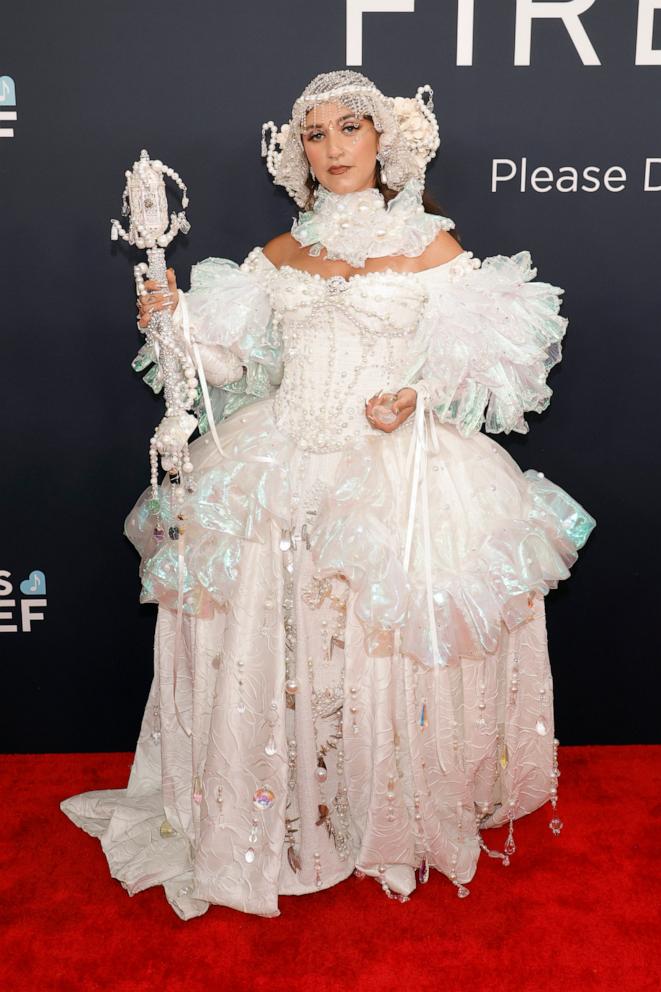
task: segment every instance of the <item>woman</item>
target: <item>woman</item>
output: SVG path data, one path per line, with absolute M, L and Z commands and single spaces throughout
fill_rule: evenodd
M 190 448 L 193 469 L 181 487 L 164 480 L 157 519 L 147 490 L 127 519 L 126 532 L 142 555 L 142 602 L 158 602 L 154 679 L 127 788 L 75 796 L 61 805 L 74 822 L 101 839 L 112 873 L 131 893 L 161 883 L 174 910 L 186 920 L 216 903 L 267 916 L 278 915 L 278 895 L 314 892 L 356 873 L 375 877 L 389 896 L 405 900 L 434 866 L 465 896 L 482 848 L 507 863 L 514 850 L 513 821 L 550 800 L 555 834 L 558 770 L 543 596 L 568 572 L 596 521 L 566 493 L 535 470 L 522 471 L 505 450 L 479 431 L 528 431 L 524 412 L 545 410 L 551 395 L 545 376 L 559 360 L 567 321 L 558 314 L 560 288 L 534 281 L 528 252 L 479 261 L 457 244 L 453 220 L 425 209 L 424 173 L 440 142 L 427 86 L 412 100 L 388 99 L 359 72 L 341 71 L 316 76 L 293 106 L 291 121 L 278 132 L 271 121 L 261 131 L 269 170 L 303 210 L 291 230 L 252 250 L 242 264 L 211 258 L 193 268 L 190 293 L 181 294 L 170 271 L 168 292 L 154 285 L 140 305 L 140 327 L 161 307 L 173 309 L 206 390 L 201 437 Z M 504 852 L 489 851 L 482 830 L 509 823 Z

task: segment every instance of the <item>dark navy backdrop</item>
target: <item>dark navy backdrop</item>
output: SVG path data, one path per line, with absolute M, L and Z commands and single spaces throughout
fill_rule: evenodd
M 289 228 L 296 206 L 271 182 L 259 153 L 261 121 L 286 121 L 293 100 L 314 74 L 348 64 L 345 3 L 322 0 L 235 3 L 210 1 L 85 4 L 64 1 L 3 8 L 0 74 L 12 79 L 0 84 L 0 129 L 3 454 L 0 616 L 5 715 L 2 748 L 17 751 L 129 749 L 134 745 L 151 675 L 155 606 L 139 606 L 138 557 L 122 534 L 123 519 L 148 481 L 147 442 L 162 407 L 129 366 L 141 339 L 135 327 L 131 256 L 109 241 L 110 218 L 119 215 L 124 170 L 144 147 L 173 166 L 190 186 L 192 231 L 169 255 L 186 289 L 190 264 L 211 254 L 241 260 L 250 248 Z M 661 67 L 636 63 L 638 4 L 596 0 L 579 19 L 586 35 L 572 37 L 560 19 L 533 22 L 530 65 L 514 65 L 516 2 L 475 0 L 473 65 L 457 65 L 457 10 L 470 11 L 470 2 L 417 0 L 409 13 L 370 13 L 362 17 L 362 68 L 388 94 L 413 95 L 418 83 L 432 83 L 443 142 L 429 173 L 429 186 L 457 224 L 465 246 L 481 256 L 529 249 L 542 279 L 566 288 L 564 311 L 570 322 L 562 362 L 549 376 L 555 397 L 543 416 L 530 415 L 528 436 L 496 436 L 524 468 L 538 468 L 582 502 L 599 523 L 570 578 L 547 598 L 549 638 L 555 681 L 558 734 L 563 743 L 650 741 L 655 731 L 657 568 L 654 541 L 659 487 L 656 424 L 658 397 L 658 192 L 643 190 L 645 159 L 661 156 L 658 122 Z M 525 159 L 528 167 L 623 168 L 610 176 L 613 190 L 522 192 L 518 180 L 492 186 L 492 161 Z M 661 4 L 641 0 L 641 31 Z M 661 27 L 656 23 L 644 44 L 661 47 Z M 586 36 L 602 64 L 586 65 Z M 640 42 L 639 61 L 659 61 Z M 653 165 L 651 183 L 661 186 L 661 164 Z

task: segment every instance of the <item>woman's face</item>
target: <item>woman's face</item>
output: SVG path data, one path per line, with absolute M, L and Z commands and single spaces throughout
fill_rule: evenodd
M 379 136 L 371 120 L 352 113 L 351 109 L 339 103 L 323 103 L 307 113 L 303 127 L 302 142 L 309 162 L 319 183 L 332 192 L 345 193 L 361 190 L 375 186 L 376 180 L 376 155 L 378 150 Z

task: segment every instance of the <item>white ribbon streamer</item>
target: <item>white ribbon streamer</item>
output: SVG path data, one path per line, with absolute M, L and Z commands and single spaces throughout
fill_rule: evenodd
M 421 488 L 422 529 L 427 609 L 434 664 L 445 665 L 439 650 L 434 607 L 432 569 L 432 551 L 427 470 L 427 454 L 429 450 L 438 453 L 440 448 L 433 409 L 431 405 L 429 388 L 426 383 L 420 382 L 410 388 L 416 389 L 417 399 L 413 432 L 407 456 L 406 469 L 406 477 L 410 478 L 413 469 L 403 565 L 405 572 L 409 573 L 419 487 Z M 429 401 L 429 425 L 426 429 L 425 412 L 425 405 Z

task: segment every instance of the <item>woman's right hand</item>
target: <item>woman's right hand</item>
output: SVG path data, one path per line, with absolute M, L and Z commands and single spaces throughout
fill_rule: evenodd
M 146 294 L 138 297 L 137 304 L 139 314 L 138 327 L 145 329 L 148 325 L 153 313 L 163 310 L 168 310 L 173 313 L 178 303 L 177 286 L 174 268 L 168 268 L 166 272 L 167 284 L 167 290 L 163 290 L 155 280 L 147 280 L 144 284 Z

